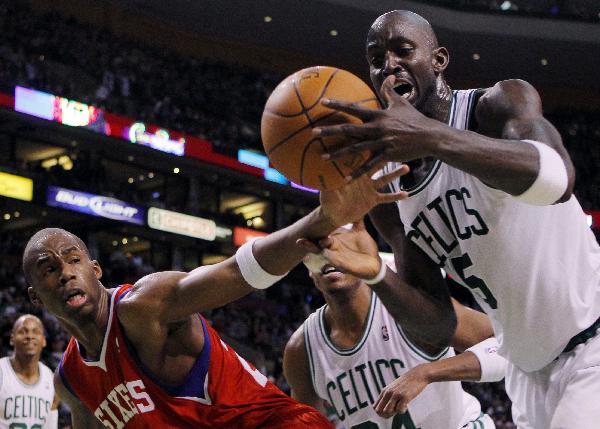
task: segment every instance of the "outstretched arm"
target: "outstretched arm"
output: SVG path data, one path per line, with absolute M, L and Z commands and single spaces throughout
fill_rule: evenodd
M 549 180 L 550 186 L 556 178 L 557 171 L 550 171 L 552 177 L 546 177 L 540 163 L 541 153 L 536 147 L 522 140 L 534 140 L 551 149 L 558 162 L 562 161 L 560 186 L 553 188 L 561 192 L 552 203 L 569 200 L 574 182 L 574 168 L 558 132 L 543 116 L 540 96 L 530 84 L 521 80 L 509 80 L 500 82 L 485 92 L 478 102 L 475 113 L 478 124 L 478 132 L 454 129 L 442 122 L 425 116 L 418 111 L 406 100 L 394 91 L 395 76 L 389 76 L 382 85 L 382 94 L 388 107 L 383 110 L 371 111 L 348 103 L 333 101 L 325 102 L 328 107 L 359 117 L 365 124 L 348 124 L 323 127 L 313 130 L 319 135 L 341 135 L 359 142 L 342 148 L 329 155 L 333 160 L 352 152 L 369 149 L 373 155 L 364 166 L 353 173 L 356 178 L 374 164 L 386 160 L 405 162 L 416 159 L 431 156 L 477 177 L 488 185 L 516 196 L 521 195 L 540 179 Z
M 146 276 L 137 282 L 132 292 L 121 301 L 119 315 L 130 318 L 132 323 L 144 326 L 150 316 L 152 320 L 162 326 L 181 320 L 192 314 L 219 307 L 240 298 L 253 290 L 251 277 L 253 273 L 274 283 L 274 276 L 282 276 L 301 261 L 306 251 L 295 244 L 300 238 L 317 239 L 325 236 L 343 224 L 361 217 L 373 207 L 378 204 L 405 197 L 405 193 L 389 194 L 378 192 L 390 181 L 405 173 L 408 169 L 403 169 L 375 180 L 365 176 L 338 190 L 321 192 L 321 206 L 293 224 L 268 236 L 244 245 L 245 257 L 240 257 L 241 252 L 225 261 L 213 265 L 197 268 L 189 273 L 171 272 L 163 272 Z M 262 284 L 253 286 L 265 288 L 269 282 Z

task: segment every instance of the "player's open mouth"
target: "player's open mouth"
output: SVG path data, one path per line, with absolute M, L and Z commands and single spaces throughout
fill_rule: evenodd
M 333 266 L 329 264 L 327 264 L 323 266 L 321 270 L 321 274 L 326 277 L 336 277 L 342 274 L 342 272 L 337 269 Z
M 413 85 L 408 82 L 404 81 L 397 81 L 395 85 L 394 86 L 394 91 L 401 96 L 409 101 L 412 100 L 415 93 L 415 88 Z
M 87 301 L 87 297 L 83 291 L 76 289 L 73 290 L 68 292 L 66 296 L 66 304 L 72 307 L 78 307 L 86 303 Z

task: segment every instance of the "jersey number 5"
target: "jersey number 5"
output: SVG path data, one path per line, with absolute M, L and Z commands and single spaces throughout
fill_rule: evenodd
M 451 263 L 461 280 L 471 289 L 480 291 L 481 298 L 489 305 L 491 309 L 497 309 L 497 301 L 494 297 L 484 281 L 480 278 L 472 275 L 467 277 L 465 274 L 465 270 L 473 266 L 473 263 L 468 253 L 466 253 L 461 256 L 451 259 Z

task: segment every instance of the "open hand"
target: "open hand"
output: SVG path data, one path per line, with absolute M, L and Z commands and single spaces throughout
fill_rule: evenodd
M 321 209 L 331 224 L 338 227 L 343 225 L 361 220 L 371 209 L 380 204 L 384 203 L 388 203 L 407 198 L 409 193 L 403 191 L 392 193 L 381 192 L 379 191 L 391 182 L 409 171 L 408 166 L 404 165 L 391 173 L 385 174 L 373 179 L 372 176 L 383 167 L 383 163 L 374 167 L 366 174 L 351 181 L 343 187 L 338 189 L 321 191 L 320 195 Z
M 343 136 L 347 142 L 357 142 L 346 144 L 323 155 L 325 159 L 335 160 L 351 154 L 369 150 L 371 154 L 369 160 L 363 165 L 351 173 L 353 177 L 358 177 L 368 172 L 375 166 L 384 161 L 391 161 L 404 162 L 433 155 L 434 146 L 437 142 L 435 131 L 440 129 L 444 124 L 436 120 L 426 117 L 416 109 L 405 99 L 394 91 L 395 76 L 391 75 L 383 81 L 381 93 L 387 108 L 380 110 L 374 110 L 362 107 L 353 103 L 331 100 L 323 100 L 323 104 L 329 108 L 352 115 L 362 120 L 363 124 L 346 124 L 318 127 L 314 129 L 313 133 L 319 136 Z

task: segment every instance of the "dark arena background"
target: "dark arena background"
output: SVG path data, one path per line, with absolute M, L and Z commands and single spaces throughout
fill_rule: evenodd
M 21 313 L 34 313 L 43 320 L 49 341 L 41 359 L 54 370 L 69 339 L 54 318 L 29 302 L 20 260 L 26 240 L 38 229 L 52 225 L 65 228 L 82 237 L 104 268 L 103 282 L 108 288 L 158 270 L 188 270 L 225 259 L 250 237 L 265 235 L 298 219 L 318 204 L 318 194 L 291 183 L 269 166 L 260 142 L 260 117 L 266 98 L 282 78 L 301 68 L 322 64 L 348 69 L 368 81 L 363 42 L 371 22 L 383 12 L 399 8 L 412 10 L 428 18 L 452 57 L 446 76 L 452 88 L 487 87 L 504 78 L 525 78 L 541 92 L 546 116 L 559 130 L 578 172 L 575 191 L 598 238 L 600 231 L 600 79 L 600 0 L 439 0 L 435 1 L 347 0 L 171 0 L 167 2 L 156 0 L 0 0 L 0 356 L 10 354 L 9 336 L 12 324 Z M 324 303 L 301 266 L 274 287 L 205 314 L 228 343 L 286 392 L 290 392 L 282 373 L 282 352 L 286 341 L 308 314 Z M 514 428 L 503 383 L 465 385 L 481 401 L 483 410 L 493 417 L 499 429 Z M 469 294 L 448 280 L 453 294 L 464 303 L 475 305 Z M 59 427 L 70 427 L 69 409 L 62 405 Z

